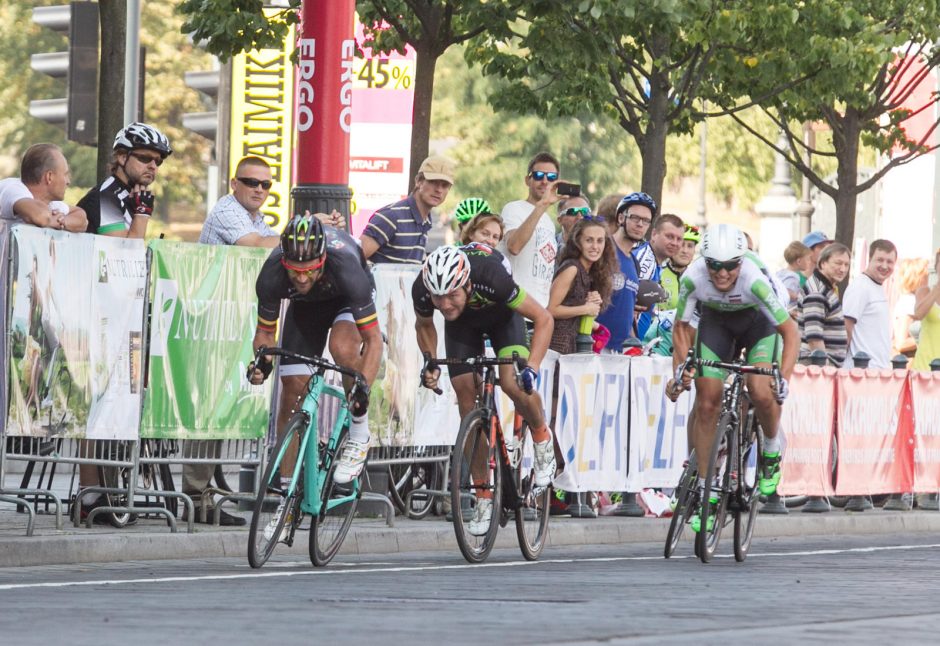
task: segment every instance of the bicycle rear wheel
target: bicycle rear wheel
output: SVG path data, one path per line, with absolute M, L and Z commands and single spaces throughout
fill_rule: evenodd
M 361 491 L 360 477 L 346 484 L 336 484 L 333 479 L 335 470 L 348 438 L 348 427 L 342 430 L 334 449 L 330 450 L 328 445 L 319 445 L 319 474 L 326 474 L 320 488 L 320 513 L 313 517 L 309 539 L 309 552 L 312 564 L 316 566 L 326 566 L 339 550 L 353 520 Z
M 732 424 L 731 413 L 723 412 L 720 417 L 709 460 L 705 481 L 706 490 L 703 492 L 701 506 L 701 528 L 696 538 L 698 555 L 702 563 L 708 563 L 716 552 L 720 537 L 726 518 L 729 494 L 731 490 L 731 478 L 734 467 L 737 448 L 737 430 Z M 711 504 L 709 488 L 719 491 L 717 503 Z M 710 518 L 714 518 L 711 529 L 708 528 Z
M 490 419 L 485 410 L 477 408 L 470 412 L 463 420 L 454 446 L 451 467 L 451 502 L 454 529 L 460 551 L 468 562 L 479 563 L 485 560 L 493 547 L 499 526 L 502 494 L 502 470 L 498 464 L 490 465 L 489 429 Z M 470 520 L 465 520 L 462 512 L 468 503 L 476 512 L 476 507 L 483 498 L 481 494 L 491 495 L 492 513 L 489 524 L 483 531 L 477 530 L 477 534 L 471 534 L 469 530 Z
M 255 503 L 250 526 L 248 546 L 248 561 L 253 568 L 261 568 L 272 554 L 277 544 L 281 540 L 288 520 L 293 524 L 287 528 L 287 540 L 291 540 L 293 532 L 300 521 L 299 505 L 303 495 L 303 469 L 299 470 L 298 482 L 291 482 L 294 473 L 285 470 L 282 475 L 281 465 L 290 444 L 294 444 L 297 451 L 297 460 L 303 459 L 298 450 L 309 425 L 309 418 L 306 413 L 298 412 L 291 417 L 267 464 Z M 288 494 L 293 484 L 293 493 Z
M 435 489 L 440 477 L 440 463 L 417 463 L 392 465 L 388 466 L 390 498 L 397 510 L 412 519 L 422 519 L 429 514 L 435 501 L 433 497 L 420 493 L 420 489 Z M 406 504 L 407 495 L 413 491 L 418 493 L 412 494 L 410 504 Z
M 696 457 L 694 449 L 689 456 L 687 463 L 680 477 L 674 496 L 676 503 L 671 520 L 664 549 L 664 557 L 668 559 L 674 552 L 681 538 L 685 526 L 689 517 L 689 510 L 693 508 L 697 500 L 697 481 L 698 475 Z
M 528 426 L 524 425 L 520 434 L 515 440 L 522 443 L 514 448 L 515 456 L 509 456 L 516 465 L 511 471 L 520 505 L 515 510 L 515 522 L 520 549 L 525 559 L 532 561 L 537 560 L 546 543 L 550 516 L 550 504 L 552 493 L 552 486 L 536 487 L 534 483 L 534 455 L 531 437 Z
M 734 513 L 734 552 L 736 561 L 741 562 L 745 560 L 752 539 L 756 517 L 758 512 L 760 495 L 758 484 L 762 463 L 762 433 L 752 408 L 745 419 L 745 428 L 742 443 L 736 452 L 738 480 L 736 490 L 737 503 Z
M 130 471 L 129 467 L 98 465 L 98 476 L 100 485 L 107 488 L 128 489 L 129 485 Z M 124 528 L 130 523 L 132 515 L 128 512 L 109 512 L 103 514 L 114 528 Z M 126 493 L 102 493 L 103 497 L 107 506 L 120 507 L 127 507 L 129 502 Z

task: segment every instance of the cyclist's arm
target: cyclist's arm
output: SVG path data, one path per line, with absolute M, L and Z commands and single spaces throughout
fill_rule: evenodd
M 686 322 L 676 320 L 673 329 L 673 371 L 675 371 L 685 360 L 689 350 L 692 346 L 695 335 L 695 328 Z
M 534 323 L 534 330 L 532 338 L 528 365 L 538 372 L 542 360 L 547 352 L 553 331 L 554 321 L 550 313 L 529 295 L 526 294 L 524 300 L 515 308 L 518 313 Z
M 789 380 L 791 376 L 798 357 L 800 346 L 800 337 L 798 327 L 795 321 L 791 318 L 787 318 L 784 322 L 777 326 L 777 330 L 783 339 L 783 350 L 780 370 L 783 378 Z
M 437 349 L 437 331 L 434 325 L 433 316 L 427 317 L 416 314 L 416 330 L 418 346 L 422 354 L 429 353 L 433 358 Z
M 253 349 L 256 353 L 261 346 L 270 347 L 274 347 L 276 343 L 276 336 L 275 331 L 265 329 L 259 324 L 256 329 L 253 341 Z
M 367 328 L 360 328 L 359 332 L 363 342 L 361 372 L 367 383 L 371 385 L 375 380 L 379 367 L 383 349 L 383 342 L 381 332 L 378 324 Z

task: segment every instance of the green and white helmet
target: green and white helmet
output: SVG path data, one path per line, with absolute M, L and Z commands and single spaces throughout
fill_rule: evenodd
M 457 206 L 454 212 L 454 216 L 461 225 L 462 225 L 482 213 L 492 213 L 489 205 L 485 199 L 477 197 L 469 197 L 461 201 Z

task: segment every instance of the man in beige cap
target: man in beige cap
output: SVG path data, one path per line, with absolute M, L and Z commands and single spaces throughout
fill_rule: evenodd
M 361 236 L 362 249 L 366 258 L 375 263 L 421 264 L 426 256 L 427 235 L 431 227 L 430 215 L 431 209 L 440 205 L 446 198 L 455 178 L 455 163 L 446 157 L 432 156 L 423 161 L 416 176 L 414 192 L 405 199 L 377 210 L 370 219 Z

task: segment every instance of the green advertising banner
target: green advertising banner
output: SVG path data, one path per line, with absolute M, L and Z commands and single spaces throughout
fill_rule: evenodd
M 156 240 L 151 243 L 152 308 L 148 381 L 140 432 L 143 438 L 213 439 L 247 439 L 263 437 L 267 429 L 273 378 L 261 386 L 251 386 L 245 378 L 247 366 L 253 357 L 251 345 L 257 320 L 256 278 L 270 250 L 265 249 L 218 245 L 204 245 Z

